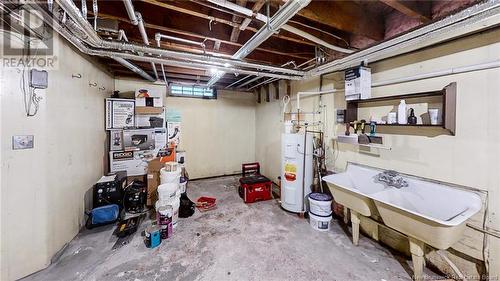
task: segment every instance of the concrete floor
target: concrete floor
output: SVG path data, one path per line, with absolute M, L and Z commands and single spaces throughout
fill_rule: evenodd
M 103 227 L 90 231 L 84 230 L 70 243 L 58 260 L 48 268 L 24 279 L 27 280 L 180 280 L 381 280 L 411 280 L 411 268 L 406 259 L 391 252 L 374 241 L 362 236 L 358 247 L 353 246 L 350 239 L 350 234 L 335 221 L 331 230 L 327 233 L 315 231 L 308 225 L 308 221 L 281 210 L 276 200 L 248 204 L 244 204 L 237 194 L 238 177 L 225 177 L 213 179 L 189 182 L 188 195 L 193 201 L 202 195 L 217 197 L 218 209 L 203 213 L 196 212 L 194 216 L 186 219 L 181 219 L 173 237 L 162 242 L 160 246 L 154 249 L 146 248 L 138 231 L 130 243 L 116 250 L 111 250 L 117 238 L 112 235 L 113 226 Z M 147 219 L 141 226 L 141 231 L 150 223 Z

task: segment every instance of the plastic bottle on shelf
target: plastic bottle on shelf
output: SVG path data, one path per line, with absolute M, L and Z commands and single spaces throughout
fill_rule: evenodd
M 398 108 L 398 113 L 397 118 L 398 124 L 407 124 L 407 106 L 405 102 L 405 100 L 401 100 L 399 105 Z

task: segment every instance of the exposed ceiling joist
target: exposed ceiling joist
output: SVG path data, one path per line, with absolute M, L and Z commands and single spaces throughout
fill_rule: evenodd
M 233 27 L 231 32 L 230 41 L 233 42 L 237 42 L 240 32 L 240 28 L 238 27 Z M 236 15 L 233 15 L 233 19 L 232 17 L 233 22 L 239 23 L 240 24 L 242 20 L 242 18 Z M 245 6 L 247 2 L 247 0 L 237 0 L 236 3 L 241 6 Z
M 142 2 L 172 10 L 182 13 L 197 17 L 202 18 L 209 21 L 213 21 L 228 25 L 232 27 L 240 27 L 240 25 L 231 21 L 219 18 L 212 17 L 208 15 L 201 13 L 189 10 L 190 9 L 181 8 L 174 5 L 168 4 L 164 2 L 160 2 L 155 0 L 141 0 Z M 295 37 L 285 36 L 278 33 L 274 33 L 272 37 L 281 39 L 301 44 L 305 44 L 314 46 L 317 45 L 306 41 L 301 38 Z M 248 27 L 245 29 L 250 31 L 257 32 L 258 28 Z
M 206 39 L 212 41 L 218 41 L 224 44 L 240 48 L 243 44 L 237 42 L 233 42 L 219 38 L 211 37 L 204 36 L 204 35 L 182 30 L 148 23 L 146 23 L 145 26 L 148 30 L 150 29 L 156 31 L 170 32 L 174 34 L 196 38 L 201 40 L 201 41 Z M 310 56 L 291 53 L 281 51 L 273 49 L 260 47 L 255 50 L 259 51 L 282 56 L 286 56 L 291 58 L 302 59 L 306 59 L 310 58 Z M 99 17 L 117 20 L 124 23 L 131 24 L 129 19 L 124 17 L 120 17 L 113 15 L 105 13 L 99 13 Z M 131 29 L 135 27 L 131 25 Z
M 299 11 L 298 15 L 313 21 L 330 26 L 339 30 L 359 35 L 365 36 L 372 39 L 381 40 L 384 38 L 384 23 L 383 19 L 378 19 L 369 14 L 357 3 L 349 1 L 312 1 L 307 7 Z
M 398 11 L 404 14 L 409 17 L 416 19 L 423 23 L 427 22 L 431 20 L 431 1 L 412 1 L 390 0 L 380 0 L 380 1 Z

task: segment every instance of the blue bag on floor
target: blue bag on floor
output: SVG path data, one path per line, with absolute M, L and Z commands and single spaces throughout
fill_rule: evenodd
M 89 214 L 89 218 L 87 222 L 87 228 L 91 228 L 97 226 L 103 225 L 115 222 L 118 220 L 120 212 L 119 207 L 119 206 L 115 204 L 110 204 L 112 205 L 108 205 L 95 208 L 91 210 Z

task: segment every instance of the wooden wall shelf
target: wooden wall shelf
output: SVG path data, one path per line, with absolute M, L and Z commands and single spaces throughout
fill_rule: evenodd
M 135 109 L 135 113 L 139 115 L 158 115 L 162 113 L 163 111 L 163 107 L 154 107 L 140 106 L 136 106 Z
M 436 125 L 426 124 L 417 124 L 413 125 L 403 124 L 377 124 L 377 126 L 398 127 L 427 128 L 445 128 L 451 135 L 455 135 L 456 121 L 456 81 L 446 86 L 442 90 L 399 95 L 373 98 L 367 99 L 346 101 L 347 105 L 346 114 L 346 122 L 353 122 L 358 120 L 358 110 L 360 103 L 365 107 L 377 102 L 389 101 L 405 99 L 410 99 L 432 97 L 442 97 L 443 101 L 443 108 L 441 112 L 443 124 Z

